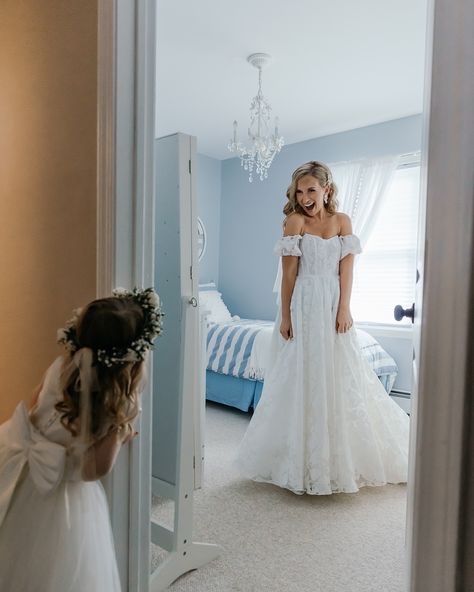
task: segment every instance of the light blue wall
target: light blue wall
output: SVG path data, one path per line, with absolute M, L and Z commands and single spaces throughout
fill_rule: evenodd
M 312 160 L 331 162 L 412 152 L 421 149 L 422 116 L 418 115 L 286 146 L 272 164 L 268 179 L 262 182 L 257 179 L 250 183 L 237 158 L 222 161 L 222 184 L 220 222 L 219 288 L 232 314 L 237 314 L 242 317 L 273 320 L 276 314 L 275 296 L 272 291 L 278 263 L 277 258 L 273 253 L 273 247 L 281 233 L 281 226 L 283 219 L 282 209 L 286 201 L 285 193 L 294 169 L 303 163 Z
M 214 281 L 218 285 L 219 277 L 219 264 L 220 214 L 221 192 L 221 161 L 209 157 L 198 153 L 197 158 L 197 191 L 198 215 L 202 220 L 205 227 L 207 240 L 205 253 L 199 265 L 199 279 L 200 283 L 204 283 Z
M 179 185 L 183 167 L 189 164 L 180 162 L 180 134 L 176 134 L 155 140 L 156 177 L 155 182 L 156 209 L 155 216 L 155 285 L 163 303 L 165 314 L 163 335 L 157 340 L 153 362 L 153 439 L 152 472 L 153 476 L 172 484 L 176 484 L 177 472 L 177 463 L 179 407 L 179 398 L 181 379 L 180 373 L 181 311 L 180 244 L 179 230 L 180 226 L 180 204 Z

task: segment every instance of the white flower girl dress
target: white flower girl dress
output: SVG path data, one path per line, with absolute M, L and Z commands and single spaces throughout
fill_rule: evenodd
M 48 369 L 36 407 L 29 414 L 23 403 L 18 406 L 11 419 L 0 426 L 0 591 L 5 592 L 120 592 L 120 584 L 115 556 L 106 497 L 100 481 L 83 482 L 80 475 L 83 447 L 61 423 L 59 414 L 54 407 L 60 398 L 59 380 L 62 358 L 58 358 Z
M 337 236 L 327 239 L 307 234 L 283 237 L 276 245 L 275 252 L 282 256 L 300 256 L 299 267 L 290 306 L 294 339 L 285 341 L 279 332 L 281 315 L 279 310 L 272 339 L 272 349 L 261 398 L 237 454 L 237 461 L 244 474 L 253 480 L 272 483 L 297 493 L 321 495 L 339 492 L 356 492 L 362 486 L 407 482 L 409 419 L 405 412 L 391 399 L 361 353 L 354 327 L 342 334 L 336 333 L 336 318 L 339 301 L 339 262 L 344 256 L 361 252 L 359 239 L 355 235 Z

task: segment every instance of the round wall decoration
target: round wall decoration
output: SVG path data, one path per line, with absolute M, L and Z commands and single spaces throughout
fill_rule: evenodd
M 199 216 L 197 219 L 198 231 L 198 259 L 200 262 L 204 255 L 206 248 L 206 231 L 202 220 Z

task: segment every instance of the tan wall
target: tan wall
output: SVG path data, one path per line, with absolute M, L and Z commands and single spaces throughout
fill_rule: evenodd
M 32 390 L 40 380 L 45 369 L 61 350 L 55 343 L 56 331 L 70 315 L 72 309 L 95 296 L 96 206 L 97 0 L 1 0 L 0 5 L 0 415 L 0 423 L 10 415 L 19 400 L 29 400 Z

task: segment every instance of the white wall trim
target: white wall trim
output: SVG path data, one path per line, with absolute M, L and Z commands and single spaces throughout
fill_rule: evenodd
M 155 127 L 155 100 L 156 72 L 155 68 L 156 48 L 156 4 L 154 0 L 136 0 L 135 86 L 135 169 L 134 234 L 133 275 L 134 285 L 145 287 L 154 286 L 154 271 L 155 191 L 154 161 Z M 142 412 L 139 426 L 140 438 L 132 442 L 131 453 L 130 489 L 129 592 L 148 592 L 150 583 L 151 522 L 152 436 L 152 402 L 153 366 L 151 354 L 148 369 L 148 385 L 142 396 Z
M 115 164 L 116 155 L 115 134 L 115 108 L 116 104 L 115 79 L 115 3 L 108 0 L 98 0 L 98 61 L 97 84 L 97 225 L 96 229 L 97 237 L 97 260 L 96 293 L 98 298 L 109 295 L 112 288 L 115 266 Z
M 406 325 L 396 326 L 372 323 L 355 322 L 356 328 L 363 330 L 371 334 L 375 337 L 388 337 L 408 340 L 412 340 L 413 336 L 413 329 L 412 325 Z
M 98 0 L 98 96 L 97 121 L 97 296 L 110 295 L 111 289 L 117 285 L 126 286 L 153 286 L 154 228 L 154 157 L 155 33 L 155 0 Z M 122 449 L 114 469 L 103 481 L 108 499 L 123 592 L 149 592 L 151 485 L 151 389 L 149 385 L 142 399 L 143 413 L 138 425 L 140 437 Z
M 98 16 L 97 111 L 97 266 L 96 291 L 98 297 L 108 296 L 117 282 L 117 247 L 115 239 L 117 232 L 116 226 L 119 203 L 117 176 L 117 167 L 120 163 L 117 148 L 117 83 L 118 75 L 117 38 L 117 20 L 118 0 L 98 0 Z M 102 480 L 107 495 L 119 569 L 122 586 L 127 583 L 129 575 L 128 547 L 129 543 L 129 522 L 127 514 L 123 509 L 128 508 L 129 458 L 128 447 L 121 451 L 113 471 Z M 132 240 L 132 236 L 124 236 L 123 240 Z
M 421 151 L 414 152 L 400 155 L 399 163 L 397 169 L 406 168 L 417 166 L 421 166 Z

